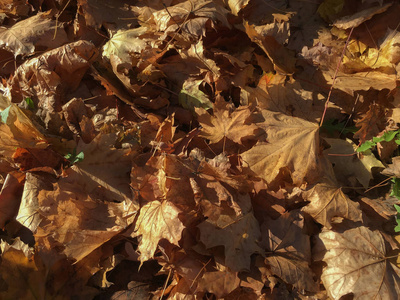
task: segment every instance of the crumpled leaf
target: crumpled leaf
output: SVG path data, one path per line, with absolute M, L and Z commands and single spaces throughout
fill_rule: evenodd
M 265 250 L 265 262 L 270 268 L 273 274 L 278 276 L 288 283 L 293 285 L 300 290 L 317 291 L 317 284 L 312 277 L 314 276 L 309 266 L 311 262 L 311 253 L 310 238 L 303 233 L 304 219 L 303 215 L 297 211 L 283 214 L 277 220 L 267 219 L 261 227 L 262 235 L 262 240 L 261 244 Z
M 276 71 L 281 74 L 286 75 L 293 74 L 295 71 L 295 67 L 296 59 L 292 53 L 275 39 L 275 37 L 265 33 L 260 34 L 260 33 L 256 31 L 254 27 L 246 23 L 245 24 L 246 32 L 250 39 L 254 42 L 258 44 L 265 52 L 273 63 Z
M 159 242 L 162 239 L 166 239 L 173 244 L 178 245 L 178 243 L 181 238 L 182 232 L 185 227 L 179 219 L 178 215 L 180 212 L 173 204 L 168 201 L 158 202 L 160 201 L 152 201 L 141 208 L 140 211 L 139 217 L 136 222 L 135 229 L 135 235 L 141 235 L 142 237 L 138 249 L 140 251 L 140 255 L 139 259 L 142 263 L 153 258 Z
M 218 246 L 224 246 L 225 252 L 225 265 L 231 270 L 235 271 L 250 270 L 250 258 L 252 254 L 261 250 L 256 242 L 260 237 L 260 230 L 259 225 L 252 212 L 249 212 L 239 217 L 233 216 L 221 215 L 219 219 L 215 222 L 207 220 L 197 226 L 200 230 L 200 241 L 205 244 L 207 248 L 210 248 Z
M 369 185 L 369 182 L 373 177 L 371 172 L 372 168 L 384 168 L 384 165 L 380 161 L 376 159 L 373 153 L 366 151 L 360 159 L 354 155 L 348 155 L 350 154 L 354 154 L 357 147 L 350 139 L 344 140 L 340 139 L 324 138 L 332 147 L 324 151 L 328 156 L 329 160 L 334 164 L 334 169 L 337 179 L 344 178 L 355 177 L 366 189 Z M 345 156 L 342 154 L 348 154 Z
M 48 12 L 41 12 L 36 15 L 16 23 L 16 24 L 9 28 L 0 28 L 0 48 L 3 48 L 13 53 L 16 58 L 19 55 L 27 55 L 33 53 L 38 46 L 45 47 L 50 49 L 58 47 L 68 42 L 68 38 L 62 23 L 58 23 L 54 20 L 51 19 L 50 11 Z M 54 36 L 56 30 L 56 36 Z
M 377 231 L 373 231 L 361 225 L 360 227 L 349 229 L 341 233 L 332 231 L 324 231 L 319 234 L 315 248 L 314 248 L 316 260 L 323 260 L 327 265 L 323 270 L 321 278 L 324 285 L 332 299 L 338 299 L 345 295 L 352 293 L 355 299 L 398 299 L 400 294 L 400 269 L 391 263 L 386 258 L 386 253 L 385 242 L 381 234 Z
M 200 136 L 210 140 L 211 144 L 219 142 L 225 137 L 230 139 L 236 143 L 242 144 L 242 138 L 253 135 L 253 133 L 258 127 L 253 124 L 246 124 L 246 120 L 251 116 L 250 108 L 245 106 L 237 108 L 233 111 L 230 110 L 227 103 L 222 99 L 217 99 L 214 105 L 213 116 L 206 112 L 206 110 L 202 108 L 195 108 L 195 110 L 198 115 L 198 120 L 202 128 Z
M 2 111 L 2 121 L 0 124 L 0 155 L 4 156 L 7 160 L 11 160 L 12 155 L 17 147 L 24 148 L 36 148 L 43 149 L 47 147 L 48 145 L 45 138 L 23 111 L 15 104 L 12 104 Z M 0 97 L 1 106 L 7 100 L 1 96 Z
M 241 10 L 247 6 L 250 1 L 251 0 L 228 0 L 228 5 L 230 8 L 233 14 L 237 16 Z
M 303 208 L 303 211 L 307 213 L 313 217 L 315 221 L 330 229 L 332 226 L 331 222 L 334 217 L 339 217 L 354 221 L 355 222 L 362 221 L 362 212 L 358 203 L 353 201 L 346 196 L 340 188 L 328 183 L 320 183 L 304 193 L 304 199 L 311 202 Z
M 199 88 L 203 81 L 201 80 L 186 80 L 183 84 L 182 89 L 179 94 L 179 103 L 185 108 L 194 111 L 196 107 L 200 107 L 206 109 L 212 108 L 212 103 L 207 95 L 199 89 Z
M 309 122 L 299 118 L 289 116 L 279 113 L 263 110 L 262 113 L 265 121 L 257 124 L 267 132 L 267 143 L 263 142 L 258 143 L 249 150 L 241 154 L 245 166 L 248 166 L 256 175 L 261 177 L 269 184 L 277 177 L 281 169 L 285 168 L 289 170 L 294 184 L 298 185 L 302 184 L 304 180 L 311 181 L 315 180 L 317 176 L 316 172 L 317 168 L 319 140 L 318 134 L 319 128 L 318 124 Z
M 13 77 L 9 83 L 13 102 L 22 102 L 27 96 L 35 102 L 35 106 L 42 108 L 46 111 L 52 113 L 56 111 L 60 111 L 64 101 L 63 97 L 66 92 L 75 90 L 79 85 L 82 78 L 89 67 L 92 60 L 95 59 L 97 51 L 95 45 L 87 41 L 77 41 L 49 51 L 35 58 L 28 60 L 23 64 L 17 68 Z

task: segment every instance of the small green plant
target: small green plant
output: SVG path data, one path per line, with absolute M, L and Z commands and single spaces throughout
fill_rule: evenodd
M 400 232 L 400 206 L 395 204 L 394 205 L 394 206 L 397 212 L 396 218 L 397 226 L 394 228 L 395 232 Z
M 360 145 L 360 146 L 357 150 L 357 152 L 363 152 L 368 150 L 374 147 L 379 143 L 385 141 L 385 142 L 389 142 L 395 139 L 395 141 L 399 146 L 400 144 L 400 129 L 396 131 L 390 131 L 386 132 L 380 137 L 373 137 L 372 141 L 367 141 Z
M 327 120 L 322 124 L 321 128 L 327 131 L 329 135 L 331 135 L 332 136 L 335 131 L 345 135 L 349 133 L 355 133 L 357 130 L 356 126 L 346 127 L 346 123 L 345 121 L 341 122 L 339 122 L 335 119 L 328 119 L 330 120 Z
M 26 100 L 25 101 L 30 109 L 35 109 L 35 105 L 32 99 L 28 97 L 24 99 Z
M 63 157 L 66 159 L 72 164 L 74 164 L 83 160 L 84 158 L 84 154 L 85 153 L 81 152 L 78 154 L 76 154 L 76 148 L 74 148 L 72 153 L 69 153 Z

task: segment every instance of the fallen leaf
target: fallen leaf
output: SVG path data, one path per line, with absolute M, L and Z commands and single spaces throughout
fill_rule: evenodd
M 168 201 L 158 202 L 160 201 L 152 201 L 141 208 L 140 211 L 139 217 L 136 222 L 135 229 L 135 235 L 142 235 L 138 248 L 140 255 L 139 259 L 142 263 L 153 258 L 159 242 L 162 239 L 166 239 L 171 243 L 179 246 L 178 242 L 181 238 L 182 232 L 185 227 L 179 219 L 178 215 L 180 212 L 173 204 Z
M 208 249 L 217 246 L 224 246 L 225 252 L 225 264 L 230 270 L 235 271 L 250 270 L 250 258 L 252 254 L 261 250 L 256 241 L 260 238 L 260 230 L 259 225 L 252 212 L 250 212 L 238 217 L 226 215 L 221 215 L 219 219 L 215 222 L 207 220 L 197 226 L 200 230 L 200 241 L 205 244 Z
M 323 283 L 329 294 L 332 299 L 338 299 L 348 294 L 353 294 L 354 299 L 398 299 L 400 292 L 400 269 L 396 266 L 390 263 L 386 258 L 386 251 L 384 239 L 378 231 L 372 231 L 362 225 L 360 227 L 349 229 L 341 233 L 332 231 L 324 231 L 320 233 L 317 240 L 317 244 L 314 249 L 316 259 L 324 261 L 327 265 L 323 270 L 321 277 Z
M 198 288 L 202 291 L 213 293 L 218 299 L 226 296 L 238 287 L 240 283 L 237 272 L 232 272 L 227 269 L 224 270 L 211 272 L 207 272 L 199 279 Z
M 63 98 L 64 94 L 67 90 L 71 91 L 76 89 L 89 66 L 91 61 L 96 57 L 96 47 L 91 42 L 85 41 L 77 41 L 49 51 L 35 58 L 28 60 L 23 64 L 17 68 L 13 77 L 9 83 L 13 102 L 20 102 L 29 97 L 35 102 L 35 106 L 42 108 L 46 111 L 52 113 L 56 111 L 60 111 L 65 100 Z
M 261 245 L 265 251 L 263 255 L 265 256 L 265 262 L 270 268 L 273 274 L 283 279 L 286 283 L 291 284 L 300 290 L 317 291 L 317 284 L 313 278 L 314 275 L 309 266 L 311 262 L 311 253 L 310 238 L 303 233 L 304 219 L 303 215 L 298 211 L 294 211 L 284 214 L 276 220 L 268 219 L 261 225 L 262 238 Z
M 346 181 L 350 177 L 354 177 L 361 183 L 364 188 L 367 188 L 371 179 L 373 179 L 372 172 L 372 168 L 384 168 L 384 165 L 380 161 L 376 159 L 373 153 L 369 152 L 365 152 L 361 158 L 357 158 L 356 152 L 357 146 L 349 139 L 344 140 L 338 139 L 324 138 L 332 147 L 323 152 L 328 155 L 329 160 L 334 164 L 334 170 L 337 178 L 339 179 L 344 178 L 340 181 Z
M 321 224 L 328 229 L 332 229 L 332 222 L 333 218 L 338 217 L 344 218 L 355 222 L 362 221 L 362 212 L 358 203 L 351 200 L 348 196 L 343 193 L 342 189 L 335 186 L 329 183 L 320 183 L 304 193 L 304 199 L 311 202 L 301 210 L 312 216 L 316 222 Z
M 400 161 L 400 156 L 397 156 L 392 158 L 392 164 L 389 164 L 381 173 L 387 176 L 393 176 L 399 178 L 400 178 L 400 165 L 399 167 Z
M 248 166 L 256 175 L 262 177 L 269 185 L 277 177 L 282 168 L 286 168 L 291 172 L 291 176 L 294 184 L 299 185 L 303 183 L 304 179 L 311 182 L 317 178 L 317 170 L 319 139 L 318 134 L 319 128 L 318 124 L 312 123 L 299 118 L 289 116 L 279 113 L 263 110 L 262 115 L 265 121 L 256 125 L 266 130 L 268 143 L 260 142 L 247 151 L 241 154 L 245 166 Z
M 242 138 L 252 136 L 254 131 L 258 128 L 253 124 L 246 124 L 246 122 L 252 114 L 249 107 L 240 107 L 231 112 L 227 103 L 222 99 L 217 99 L 213 111 L 213 116 L 206 112 L 206 110 L 202 108 L 195 108 L 196 114 L 197 112 L 199 122 L 202 127 L 200 136 L 209 139 L 211 144 L 220 142 L 224 138 L 230 139 L 236 143 L 242 144 Z
M 35 52 L 36 47 L 44 47 L 48 49 L 52 49 L 60 46 L 68 42 L 69 40 L 65 31 L 62 23 L 58 23 L 54 20 L 52 18 L 50 11 L 46 12 L 41 12 L 31 17 L 17 23 L 9 28 L 0 28 L 0 48 L 3 48 L 13 53 L 16 58 L 19 55 L 28 55 Z
M 24 185 L 25 174 L 17 171 L 12 172 L 8 173 L 5 179 L 0 192 L 0 228 L 4 228 L 4 225 L 11 220 L 17 215 L 18 209 L 20 205 L 22 193 Z
M 361 25 L 364 22 L 372 18 L 374 15 L 379 14 L 385 12 L 391 5 L 392 7 L 392 3 L 387 3 L 387 4 L 381 7 L 377 6 L 372 7 L 358 12 L 352 15 L 341 18 L 335 21 L 333 25 L 338 28 L 343 29 L 347 29 Z

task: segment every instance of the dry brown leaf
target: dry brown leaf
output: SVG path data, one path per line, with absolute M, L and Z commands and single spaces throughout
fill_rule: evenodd
M 206 220 L 197 226 L 200 230 L 200 241 L 205 244 L 208 249 L 217 246 L 224 246 L 225 250 L 225 265 L 231 270 L 235 271 L 250 270 L 250 259 L 252 254 L 261 250 L 256 241 L 260 238 L 260 230 L 259 225 L 252 212 L 250 212 L 239 217 L 226 215 L 227 214 L 221 215 L 219 219 L 215 222 L 210 220 Z
M 358 26 L 364 22 L 372 18 L 374 15 L 379 14 L 386 11 L 393 3 L 387 3 L 387 4 L 381 7 L 379 6 L 375 6 L 358 12 L 352 15 L 341 18 L 335 21 L 333 25 L 341 29 L 347 29 Z
M 351 181 L 352 177 L 358 180 L 364 188 L 368 188 L 370 179 L 373 179 L 372 172 L 372 168 L 384 168 L 382 162 L 375 158 L 374 154 L 370 152 L 364 152 L 363 156 L 359 158 L 357 157 L 356 152 L 357 146 L 349 139 L 344 140 L 338 139 L 324 138 L 332 147 L 323 152 L 328 155 L 329 161 L 334 164 L 333 170 L 334 169 L 336 177 L 342 184 L 346 185 L 347 181 Z
M 198 287 L 200 291 L 208 292 L 215 294 L 218 299 L 226 296 L 238 287 L 241 281 L 238 277 L 238 272 L 232 272 L 227 269 L 223 270 L 212 272 L 206 272 L 199 280 Z
M 44 136 L 36 127 L 29 118 L 18 106 L 12 104 L 4 109 L 2 113 L 5 115 L 7 111 L 7 118 L 0 123 L 0 155 L 4 156 L 6 160 L 10 160 L 16 148 L 36 148 L 43 149 L 47 147 L 48 145 Z M 3 100 L 3 99 L 0 95 L 0 99 Z
M 15 217 L 17 213 L 21 200 L 22 193 L 24 185 L 25 174 L 17 171 L 12 172 L 8 173 L 5 179 L 0 192 L 0 228 L 4 228 L 4 225 Z
M 313 278 L 314 275 L 309 266 L 311 262 L 311 253 L 310 238 L 303 233 L 304 219 L 303 215 L 297 211 L 292 211 L 284 214 L 276 220 L 268 219 L 261 225 L 262 237 L 261 244 L 265 250 L 265 262 L 270 268 L 273 274 L 278 276 L 287 283 L 293 285 L 300 290 L 313 291 L 317 291 L 317 284 Z
M 396 266 L 390 263 L 386 258 L 386 251 L 384 239 L 378 231 L 372 231 L 362 225 L 360 227 L 347 230 L 341 233 L 332 231 L 325 231 L 320 233 L 314 250 L 316 253 L 315 259 L 322 260 L 328 265 L 324 268 L 321 278 L 324 285 L 332 299 L 338 299 L 347 294 L 353 294 L 354 299 L 398 299 L 400 294 L 400 269 Z
M 224 2 L 227 2 L 233 14 L 237 16 L 241 10 L 247 6 L 250 0 L 229 0 Z
M 361 119 L 356 122 L 356 127 L 360 128 L 354 135 L 355 138 L 359 138 L 361 144 L 367 140 L 369 140 L 376 136 L 381 132 L 380 127 L 384 127 L 384 122 L 387 111 L 382 105 L 376 104 L 375 103 L 370 105 L 369 109 L 366 113 Z
M 48 245 L 55 248 L 56 242 L 60 243 L 64 246 L 63 253 L 77 261 L 81 260 L 132 223 L 137 210 L 135 204 L 130 200 L 119 203 L 105 201 L 95 194 L 89 194 L 84 190 L 86 189 L 84 177 L 77 173 L 70 168 L 67 172 L 68 177 L 62 178 L 55 184 L 53 190 L 49 191 L 42 190 L 38 193 L 39 205 L 37 213 L 40 215 L 41 221 L 35 234 L 37 238 L 48 236 L 54 239 L 54 245 Z
M 1 285 L 6 287 L 6 290 L 2 289 L 0 292 L 0 297 L 3 299 L 44 299 L 46 291 L 46 271 L 42 263 L 38 257 L 33 255 L 32 249 L 30 249 L 19 240 L 10 245 L 6 242 L 2 240 L 1 245 L 2 254 L 1 255 L 0 281 L 3 281 Z
M 257 124 L 267 132 L 267 143 L 261 142 L 257 144 L 241 155 L 244 162 L 244 166 L 248 166 L 256 175 L 264 179 L 269 184 L 275 179 L 283 168 L 289 169 L 294 184 L 301 185 L 304 180 L 311 182 L 317 178 L 317 169 L 319 141 L 318 133 L 319 129 L 318 124 L 309 122 L 299 118 L 292 117 L 279 113 L 263 110 L 262 113 L 265 121 Z
M 154 201 L 147 204 L 140 209 L 140 213 L 135 226 L 135 235 L 142 235 L 138 249 L 140 253 L 139 259 L 142 263 L 153 258 L 159 242 L 162 239 L 166 239 L 171 243 L 179 246 L 178 242 L 181 238 L 182 232 L 185 227 L 179 219 L 178 215 L 180 212 L 173 204 L 168 201 L 158 202 L 160 201 Z
M 286 75 L 293 74 L 295 71 L 295 67 L 296 59 L 291 51 L 286 48 L 276 40 L 273 36 L 266 34 L 261 34 L 257 32 L 255 28 L 247 23 L 245 23 L 246 32 L 250 39 L 261 47 L 268 56 L 273 63 L 276 71 L 281 74 Z
M 132 164 L 131 159 L 131 155 L 130 150 L 116 149 L 114 145 L 117 139 L 117 133 L 110 133 L 106 134 L 100 134 L 88 144 L 79 141 L 76 151 L 76 153 L 84 152 L 84 159 L 71 167 L 77 173 L 82 175 L 81 179 L 85 185 L 87 193 L 95 193 L 100 197 L 109 201 L 123 202 L 132 198 L 132 193 L 130 187 L 130 173 Z
M 223 99 L 218 98 L 215 103 L 212 117 L 204 108 L 195 108 L 195 110 L 198 115 L 199 122 L 202 128 L 200 136 L 210 140 L 211 144 L 220 142 L 223 138 L 227 138 L 239 144 L 242 144 L 242 138 L 252 136 L 257 127 L 255 124 L 246 124 L 246 121 L 252 114 L 249 107 L 240 107 L 231 112 L 228 105 Z
M 400 156 L 395 156 L 397 157 L 393 157 L 392 160 L 393 163 L 388 165 L 388 167 L 384 169 L 381 173 L 387 176 L 394 176 L 398 178 L 400 178 L 400 165 L 399 167 L 400 161 Z
M 134 6 L 129 4 L 122 0 L 116 0 L 111 2 L 98 0 L 80 0 L 77 2 L 78 6 L 78 13 L 82 14 L 84 17 L 87 25 L 96 29 L 100 29 L 101 25 L 108 29 L 113 30 L 129 27 L 128 25 L 137 26 L 137 22 Z
M 65 31 L 62 23 L 58 23 L 54 20 L 52 20 L 52 15 L 48 12 L 41 12 L 36 15 L 16 23 L 15 25 L 9 28 L 0 28 L 0 48 L 3 48 L 13 53 L 16 58 L 19 55 L 26 55 L 34 53 L 36 47 L 44 47 L 48 49 L 52 49 L 60 46 L 68 42 L 69 40 Z
M 355 222 L 362 221 L 362 212 L 358 203 L 353 201 L 347 196 L 343 192 L 340 188 L 328 183 L 320 183 L 304 193 L 304 199 L 311 202 L 303 208 L 303 211 L 313 217 L 315 221 L 321 224 L 326 228 L 331 229 L 332 225 L 331 223 L 333 218 L 338 217 L 344 218 Z
M 49 51 L 37 57 L 27 61 L 16 69 L 14 76 L 9 83 L 13 102 L 20 102 L 29 97 L 35 102 L 35 106 L 42 108 L 51 113 L 56 111 L 60 111 L 65 100 L 63 98 L 65 93 L 76 89 L 89 66 L 91 61 L 96 58 L 96 47 L 91 42 L 85 41 L 77 41 Z

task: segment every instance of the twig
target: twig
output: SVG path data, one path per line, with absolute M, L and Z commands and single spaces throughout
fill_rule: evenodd
M 331 95 L 332 93 L 333 87 L 335 83 L 337 76 L 342 60 L 344 56 L 345 51 L 347 47 L 354 28 L 354 25 L 351 29 L 347 39 L 344 47 L 339 61 L 334 75 L 332 84 L 329 91 L 327 99 L 325 105 L 324 111 L 322 117 L 321 116 L 320 126 L 322 126 L 327 109 L 329 104 Z

